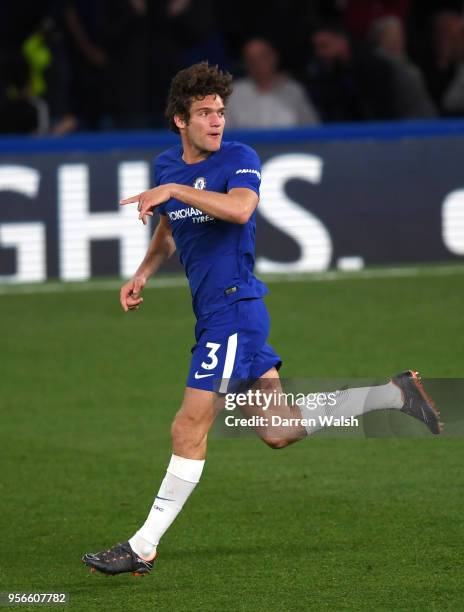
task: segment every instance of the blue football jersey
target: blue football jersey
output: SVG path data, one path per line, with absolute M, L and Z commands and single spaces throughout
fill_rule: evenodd
M 199 318 L 206 316 L 233 302 L 248 298 L 260 298 L 268 292 L 266 286 L 254 276 L 256 217 L 256 210 L 247 223 L 242 225 L 216 219 L 193 207 L 173 198 L 157 208 L 160 214 L 168 216 L 174 240 L 191 289 L 194 314 Z M 255 151 L 248 146 L 237 142 L 223 142 L 220 149 L 198 163 L 188 164 L 182 160 L 182 146 L 174 146 L 156 158 L 154 170 L 155 185 L 175 183 L 225 194 L 234 188 L 248 188 L 259 194 L 260 178 L 260 160 Z

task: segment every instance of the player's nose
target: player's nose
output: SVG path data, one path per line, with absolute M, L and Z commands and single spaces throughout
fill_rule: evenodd
M 218 114 L 211 114 L 210 119 L 210 123 L 211 127 L 218 127 L 221 125 L 222 117 Z

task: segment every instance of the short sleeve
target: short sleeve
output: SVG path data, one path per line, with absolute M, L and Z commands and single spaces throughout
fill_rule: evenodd
M 153 166 L 153 187 L 157 187 L 160 183 L 158 170 L 157 159 L 155 159 Z M 165 204 L 162 204 L 156 208 L 157 212 L 161 215 L 166 215 Z
M 227 192 L 235 188 L 247 188 L 253 190 L 259 197 L 259 192 L 261 180 L 261 166 L 259 158 L 256 152 L 250 147 L 242 145 L 232 155 L 228 170 Z

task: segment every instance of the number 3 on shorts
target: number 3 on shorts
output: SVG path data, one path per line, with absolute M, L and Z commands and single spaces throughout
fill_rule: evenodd
M 210 350 L 207 356 L 211 361 L 210 362 L 204 361 L 201 363 L 201 367 L 207 370 L 212 370 L 216 367 L 218 363 L 218 359 L 215 353 L 220 349 L 221 344 L 210 342 L 206 343 L 206 348 L 209 348 Z

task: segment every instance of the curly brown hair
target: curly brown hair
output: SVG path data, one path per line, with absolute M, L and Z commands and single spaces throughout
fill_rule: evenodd
M 216 66 L 210 66 L 207 61 L 203 61 L 180 71 L 176 74 L 171 83 L 165 115 L 169 123 L 170 129 L 179 134 L 179 130 L 175 124 L 173 116 L 178 115 L 188 123 L 190 109 L 191 105 L 194 100 L 200 100 L 209 95 L 219 95 L 225 105 L 232 92 L 232 77 L 227 71 L 222 71 Z

